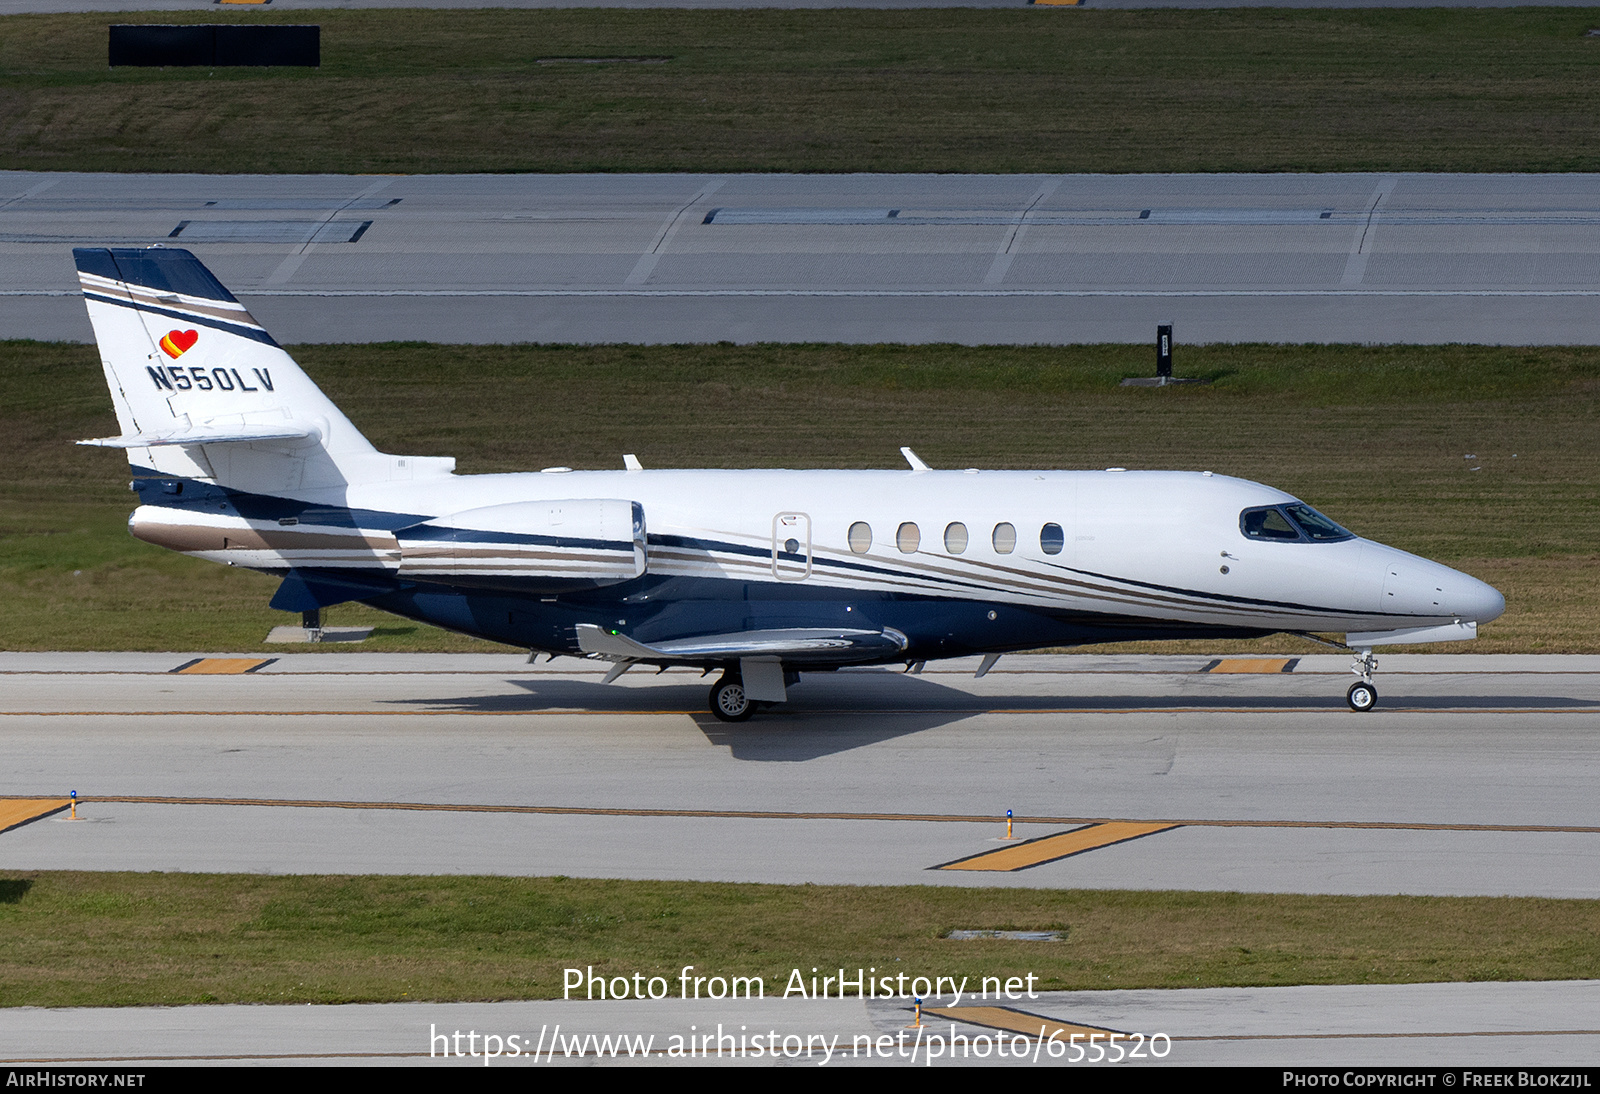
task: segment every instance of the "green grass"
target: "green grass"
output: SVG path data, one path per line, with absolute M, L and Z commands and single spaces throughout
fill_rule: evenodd
M 0 883 L 0 1005 L 47 1006 L 560 998 L 564 968 L 593 968 L 598 976 L 664 976 L 674 987 L 682 965 L 696 965 L 696 975 L 761 976 L 768 996 L 781 994 L 792 970 L 875 968 L 881 973 L 967 977 L 1036 975 L 1040 990 L 1588 978 L 1600 976 L 1600 901 L 1515 898 L 1348 897 L 1215 893 L 815 886 L 467 877 L 326 877 L 50 872 L 8 873 Z M 951 941 L 941 937 L 952 928 L 1065 929 L 1065 942 Z
M 1585 37 L 1594 14 L 1572 9 L 1109 11 L 1022 10 L 630 11 L 318 11 L 324 64 L 320 69 L 108 68 L 107 22 L 304 22 L 305 12 L 234 13 L 210 8 L 193 12 L 10 16 L 0 21 L 0 168 L 34 170 L 254 172 L 780 171 L 1085 172 L 1246 171 L 1589 171 L 1600 168 L 1600 39 Z M 669 57 L 661 64 L 536 64 L 541 57 Z
M 1211 346 L 1184 349 L 1178 371 L 1214 380 L 1204 387 L 1157 390 L 1118 387 L 1118 378 L 1150 371 L 1145 347 L 758 346 L 652 347 L 388 345 L 297 347 L 294 355 L 381 449 L 402 454 L 457 456 L 462 473 L 531 470 L 544 466 L 620 468 L 622 452 L 637 452 L 647 467 L 896 467 L 904 443 L 937 467 L 1105 467 L 1207 469 L 1273 483 L 1304 498 L 1363 535 L 1458 566 L 1502 588 L 1509 610 L 1474 643 L 1441 648 L 1467 652 L 1597 652 L 1593 622 L 1600 600 L 1600 349 L 1463 347 Z M 269 627 L 292 618 L 266 609 L 273 579 L 183 558 L 131 539 L 123 526 L 133 504 L 123 455 L 70 443 L 117 430 L 92 346 L 0 342 L 0 457 L 9 472 L 0 486 L 0 649 L 258 650 Z M 380 631 L 365 649 L 500 649 L 352 606 L 332 609 L 329 624 L 378 623 Z M 1302 649 L 1281 639 L 1226 649 Z

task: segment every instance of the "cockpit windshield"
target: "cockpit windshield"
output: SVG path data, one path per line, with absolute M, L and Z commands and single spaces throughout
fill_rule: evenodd
M 1240 529 L 1247 538 L 1284 542 L 1334 542 L 1354 538 L 1354 534 L 1305 504 L 1296 503 L 1247 509 L 1240 514 Z
M 1325 542 L 1336 541 L 1354 538 L 1354 534 L 1319 512 L 1302 503 L 1295 503 L 1283 507 L 1308 538 L 1314 541 Z

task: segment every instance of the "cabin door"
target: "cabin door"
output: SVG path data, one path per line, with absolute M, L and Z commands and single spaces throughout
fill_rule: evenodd
M 810 576 L 812 550 L 810 517 L 805 513 L 783 512 L 774 516 L 772 527 L 772 566 L 774 577 L 781 581 L 800 581 Z

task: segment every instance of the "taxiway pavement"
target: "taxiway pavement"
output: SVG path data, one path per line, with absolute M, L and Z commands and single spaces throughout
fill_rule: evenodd
M 192 248 L 283 343 L 412 340 L 447 342 L 675 343 L 783 341 L 1026 344 L 1151 341 L 1157 321 L 1174 320 L 1177 342 L 1597 344 L 1600 331 L 1600 175 L 871 175 L 133 176 L 0 172 L 0 337 L 91 340 L 70 254 L 72 246 L 162 244 Z
M 1393 1067 L 1590 1067 L 1600 1049 L 1600 980 L 1547 982 L 1332 986 L 1036 993 L 1016 999 L 929 999 L 922 1030 L 913 1030 L 910 1000 L 765 998 L 758 1000 L 533 1001 L 492 1003 L 104 1008 L 10 1008 L 0 1012 L 0 1065 L 101 1066 L 248 1064 L 542 1066 L 638 1061 L 822 1066 L 1071 1063 L 1101 1059 L 1119 1066 L 1333 1066 L 1365 1076 L 1373 1069 Z M 1121 1037 L 1111 1055 L 1104 1031 L 1143 1036 Z M 1459 1076 L 1434 1076 L 1434 1088 L 1454 1086 Z M 1094 1050 L 1082 1047 L 1090 1030 L 1099 1034 Z
M 1011 657 L 980 681 L 964 661 L 937 664 L 921 675 L 865 669 L 805 677 L 787 705 L 732 726 L 704 714 L 707 682 L 692 672 L 632 673 L 604 687 L 600 667 L 569 659 L 529 666 L 516 656 L 287 654 L 244 673 L 193 676 L 188 654 L 0 654 L 0 796 L 49 799 L 80 792 L 79 822 L 58 813 L 0 834 L 0 865 L 10 869 L 253 871 L 280 873 L 477 873 L 751 881 L 1599 897 L 1600 658 L 1414 655 L 1381 657 L 1379 710 L 1357 715 L 1344 706 L 1348 658 L 1307 656 L 1284 671 L 1224 672 L 1204 657 Z M 1025 849 L 1003 839 L 1005 810 L 1015 810 Z

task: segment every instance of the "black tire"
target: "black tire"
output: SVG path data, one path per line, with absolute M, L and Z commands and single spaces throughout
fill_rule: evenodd
M 1347 693 L 1347 701 L 1352 710 L 1358 712 L 1364 712 L 1369 711 L 1375 707 L 1378 697 L 1377 690 L 1374 685 L 1363 681 L 1358 681 L 1350 687 Z
M 755 712 L 757 704 L 748 699 L 744 691 L 741 678 L 735 675 L 725 675 L 712 687 L 709 696 L 709 705 L 712 714 L 720 720 L 728 722 L 742 722 L 748 720 Z

